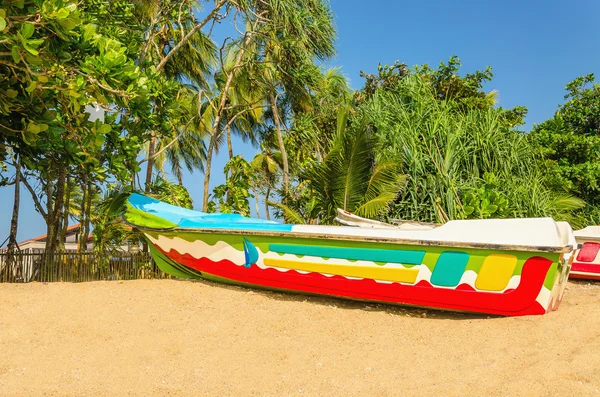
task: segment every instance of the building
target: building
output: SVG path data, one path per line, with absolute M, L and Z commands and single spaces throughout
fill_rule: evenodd
M 45 249 L 47 235 L 44 235 L 37 237 L 17 243 L 19 253 L 43 253 Z M 76 252 L 78 248 L 78 244 L 81 238 L 81 229 L 79 224 L 67 227 L 64 244 L 66 252 Z M 92 236 L 91 234 L 87 236 L 87 251 L 91 251 L 93 248 L 93 243 Z M 3 248 L 0 253 L 5 253 L 7 249 Z

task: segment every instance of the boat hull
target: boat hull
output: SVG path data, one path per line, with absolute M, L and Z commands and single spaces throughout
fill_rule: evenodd
M 269 236 L 251 233 L 213 233 L 180 230 L 162 231 L 145 230 L 145 234 L 156 262 L 162 270 L 177 277 L 209 279 L 229 283 L 270 289 L 386 303 L 508 316 L 543 314 L 558 308 L 565 288 L 570 266 L 569 254 L 554 252 L 515 251 L 430 245 L 411 245 L 325 238 L 302 238 L 280 235 Z
M 573 262 L 570 274 L 570 278 L 577 279 L 600 280 L 600 241 L 596 240 L 596 241 L 582 239 L 578 238 L 577 242 L 583 245 L 579 251 Z

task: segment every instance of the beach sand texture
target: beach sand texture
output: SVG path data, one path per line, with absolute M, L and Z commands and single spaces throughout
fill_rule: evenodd
M 381 305 L 256 290 L 201 281 L 157 280 L 78 283 L 0 284 L 0 395 L 5 396 L 155 396 L 296 395 L 343 396 L 439 395 L 546 396 L 564 395 L 600 396 L 600 283 L 570 282 L 559 311 L 543 316 L 501 318 Z

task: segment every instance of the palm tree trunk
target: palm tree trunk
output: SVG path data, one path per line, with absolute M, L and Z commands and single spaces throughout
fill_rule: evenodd
M 209 184 L 210 180 L 211 168 L 212 157 L 215 145 L 216 139 L 215 135 L 211 135 L 211 137 L 208 149 L 206 161 L 205 172 L 203 198 L 203 205 L 202 209 L 204 212 L 208 211 L 209 193 Z
M 270 187 L 267 187 L 267 189 L 265 197 L 265 201 L 266 219 L 269 220 L 270 220 L 269 206 L 268 201 L 269 203 Z
M 231 159 L 233 156 L 233 150 L 231 136 L 231 127 L 227 128 L 227 139 L 229 158 Z M 232 171 L 233 173 L 233 167 L 231 167 Z
M 259 204 L 259 195 L 257 191 L 255 191 L 255 203 L 256 217 L 260 219 Z
M 45 187 L 46 201 L 46 210 L 47 216 L 46 223 L 47 231 L 46 235 L 45 254 L 53 254 L 53 244 L 55 239 L 53 233 L 54 231 L 53 224 L 55 220 L 54 213 L 54 182 L 52 172 L 49 172 Z M 52 168 L 52 165 L 49 166 Z
M 270 97 L 270 103 L 271 109 L 273 113 L 273 117 L 277 135 L 278 143 L 282 159 L 283 167 L 283 178 L 284 192 L 287 196 L 287 194 L 289 187 L 289 167 L 287 155 L 283 139 L 280 122 L 281 121 L 279 115 L 277 107 L 275 95 L 271 94 Z
M 212 125 L 211 134 L 211 140 L 208 151 L 206 163 L 204 186 L 203 211 L 208 211 L 208 193 L 210 177 L 210 163 L 212 159 L 212 153 L 216 144 L 216 140 L 220 133 L 220 125 L 228 97 L 228 93 L 230 88 L 236 71 L 240 66 L 247 47 L 256 32 L 252 30 L 251 31 L 247 31 L 245 39 L 241 47 L 234 65 L 228 75 L 224 86 L 222 90 L 218 108 Z M 252 29 L 256 29 L 257 22 L 256 22 Z
M 92 189 L 93 191 L 93 184 L 89 181 L 86 186 L 87 190 L 86 204 L 84 221 L 81 238 L 82 244 L 82 249 L 84 252 L 88 250 L 87 241 L 88 243 L 88 237 L 90 230 L 90 221 L 91 207 L 93 194 Z
M 15 251 L 18 247 L 17 242 L 18 220 L 19 216 L 20 200 L 20 194 L 21 172 L 20 168 L 21 166 L 21 160 L 18 156 L 15 168 L 16 171 L 15 176 L 15 189 L 14 194 L 13 209 L 10 227 L 10 232 L 8 241 L 7 252 L 7 263 L 8 269 L 13 269 L 15 263 L 14 259 L 14 255 Z
M 79 230 L 78 251 L 79 253 L 83 252 L 83 235 L 85 220 L 86 207 L 87 199 L 87 186 L 85 182 L 81 184 L 82 193 L 82 197 L 80 209 L 79 224 Z
M 227 129 L 227 140 L 229 159 L 231 160 L 233 156 L 233 150 L 231 138 L 231 129 L 229 126 Z M 231 195 L 231 189 L 228 189 L 226 197 L 226 200 L 228 203 Z M 230 176 L 232 176 L 234 172 L 234 167 L 230 165 Z
M 54 205 L 54 219 L 53 223 L 54 231 L 54 249 L 60 251 L 64 251 L 64 240 L 61 240 L 62 234 L 64 204 L 65 200 L 66 171 L 66 167 L 61 165 L 60 167 L 59 176 L 57 183 L 56 198 Z
M 60 236 L 60 240 L 64 242 L 66 239 L 66 232 L 68 228 L 70 208 L 70 200 L 71 190 L 70 181 L 70 177 L 71 176 L 67 175 L 66 180 L 66 190 L 64 206 L 62 228 Z
M 47 212 L 48 216 L 47 223 L 47 232 L 45 249 L 45 253 L 49 255 L 54 254 L 59 246 L 59 242 L 62 218 L 62 208 L 64 201 L 64 188 L 66 176 L 66 168 L 60 164 L 58 164 L 59 173 L 54 186 L 53 181 L 49 178 L 46 185 L 47 205 Z M 56 188 L 56 194 L 53 193 Z
M 151 137 L 149 142 L 148 151 L 148 157 L 146 174 L 145 187 L 145 192 L 148 193 L 150 189 L 151 181 L 152 183 L 152 175 L 154 160 L 155 148 L 156 138 L 156 134 L 154 130 L 150 132 Z

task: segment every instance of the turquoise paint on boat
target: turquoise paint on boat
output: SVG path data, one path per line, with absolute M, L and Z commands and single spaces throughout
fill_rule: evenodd
M 254 264 L 257 262 L 259 257 L 258 252 L 256 248 L 250 241 L 245 238 L 244 239 L 244 248 L 245 262 L 244 266 L 249 269 L 253 263 Z
M 283 224 L 273 221 L 247 217 L 237 214 L 207 213 L 179 207 L 169 204 L 135 193 L 129 196 L 128 201 L 131 206 L 142 211 L 165 219 L 181 228 L 188 228 L 192 229 L 197 228 L 234 230 L 267 231 L 288 232 L 292 231 L 292 225 L 288 224 Z
M 464 252 L 453 252 L 447 251 L 440 254 L 437 261 L 430 279 L 431 284 L 438 286 L 450 287 L 454 287 L 458 285 L 466 268 L 470 255 Z
M 325 258 L 332 258 L 352 260 L 360 260 L 385 263 L 395 263 L 411 265 L 417 265 L 422 263 L 425 254 L 425 250 L 395 250 L 375 249 L 353 248 L 345 248 L 322 246 L 289 245 L 283 244 L 269 244 L 269 250 L 282 254 L 304 255 Z

